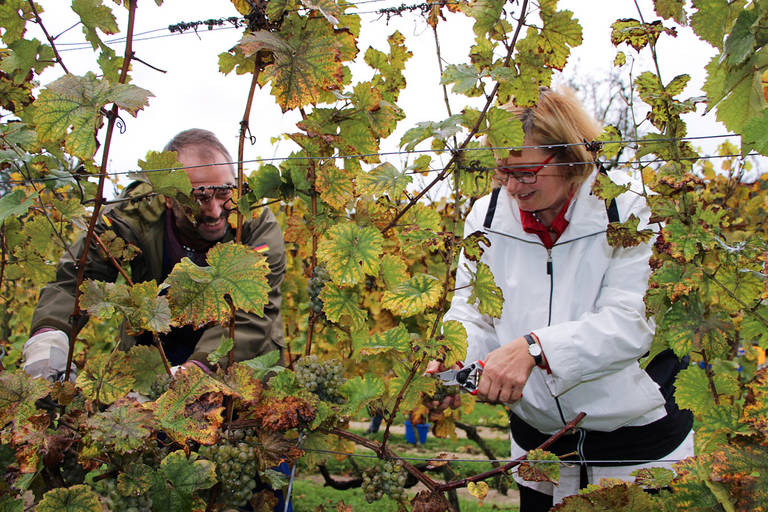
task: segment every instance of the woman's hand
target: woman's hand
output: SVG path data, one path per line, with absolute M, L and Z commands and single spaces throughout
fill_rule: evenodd
M 456 409 L 461 405 L 461 398 L 457 387 L 457 391 L 446 396 L 441 400 L 432 400 L 424 403 L 428 408 L 439 412 L 449 408 Z M 448 370 L 444 365 L 442 361 L 434 360 L 430 360 L 427 365 L 427 369 L 425 370 L 425 374 L 432 375 Z M 459 367 L 456 363 L 451 369 L 459 369 Z
M 523 389 L 535 364 L 533 357 L 528 353 L 528 342 L 522 336 L 489 353 L 485 360 L 485 366 L 479 383 L 477 396 L 489 402 L 496 403 L 511 403 L 521 399 Z

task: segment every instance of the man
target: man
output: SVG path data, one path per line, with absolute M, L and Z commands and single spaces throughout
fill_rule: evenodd
M 133 282 L 155 280 L 161 283 L 181 259 L 186 256 L 198 265 L 205 265 L 206 252 L 217 243 L 234 241 L 234 230 L 229 226 L 228 217 L 234 206 L 232 199 L 235 177 L 230 154 L 212 132 L 200 129 L 190 129 L 177 134 L 166 146 L 165 151 L 176 151 L 178 161 L 182 163 L 193 187 L 191 197 L 201 205 L 191 221 L 186 214 L 184 207 L 170 198 L 155 196 L 137 201 L 120 201 L 106 207 L 95 229 L 98 235 L 110 229 L 126 241 L 138 247 L 142 252 L 129 263 Z M 24 346 L 24 370 L 33 377 L 61 378 L 66 366 L 70 317 L 73 311 L 77 272 L 71 254 L 77 259 L 83 250 L 84 240 L 82 236 L 58 263 L 56 280 L 43 288 L 32 321 L 30 338 Z M 258 218 L 243 222 L 242 242 L 265 255 L 270 269 L 268 280 L 271 288 L 263 317 L 237 310 L 234 342 L 234 359 L 239 362 L 283 347 L 280 288 L 286 268 L 285 248 L 279 226 L 269 208 L 263 208 Z M 190 326 L 174 328 L 161 338 L 171 365 L 207 365 L 207 355 L 218 347 L 226 327 L 215 325 L 207 328 L 194 329 Z M 85 278 L 101 281 L 116 281 L 118 270 L 93 243 L 86 263 Z M 136 344 L 152 344 L 151 333 L 130 337 L 123 328 L 121 347 L 126 349 Z M 134 182 L 121 194 L 121 198 L 141 197 L 152 191 L 147 183 Z

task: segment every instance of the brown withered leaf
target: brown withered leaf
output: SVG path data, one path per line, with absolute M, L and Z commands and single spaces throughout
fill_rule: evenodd
M 277 507 L 278 499 L 274 492 L 269 490 L 263 490 L 253 495 L 250 501 L 252 508 L 254 512 L 272 512 Z
M 412 508 L 412 512 L 444 512 L 450 509 L 449 504 L 442 494 L 438 493 L 433 493 L 427 490 L 425 490 L 417 493 L 415 497 L 411 500 Z
M 256 451 L 259 461 L 259 468 L 262 470 L 275 466 L 284 461 L 291 463 L 300 457 L 302 453 L 297 446 L 295 439 L 287 439 L 282 433 L 274 432 L 260 431 L 257 435 L 257 444 Z
M 431 459 L 427 462 L 427 469 L 433 469 L 437 468 L 442 467 L 450 463 L 451 460 L 455 460 L 457 457 L 453 454 L 443 452 L 439 454 L 435 458 Z
M 308 402 L 297 397 L 285 397 L 281 399 L 272 399 L 264 401 L 253 410 L 254 417 L 260 421 L 262 427 L 268 429 L 275 431 L 283 431 L 292 429 L 301 426 L 307 426 L 314 418 L 317 410 Z

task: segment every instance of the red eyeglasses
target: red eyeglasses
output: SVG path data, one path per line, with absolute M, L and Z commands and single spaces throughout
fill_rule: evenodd
M 515 166 L 501 166 L 497 167 L 497 172 L 495 178 L 501 185 L 506 186 L 510 177 L 514 177 L 519 182 L 525 184 L 534 184 L 537 182 L 538 172 L 550 162 L 554 158 L 555 154 L 553 153 L 539 165 L 535 167 Z

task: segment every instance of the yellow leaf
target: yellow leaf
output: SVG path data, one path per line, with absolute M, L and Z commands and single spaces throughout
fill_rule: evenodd
M 484 499 L 487 495 L 489 490 L 489 487 L 487 483 L 483 481 L 477 483 L 473 482 L 468 483 L 467 488 L 470 494 L 475 497 L 479 500 L 481 504 Z

